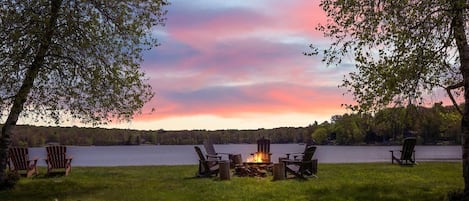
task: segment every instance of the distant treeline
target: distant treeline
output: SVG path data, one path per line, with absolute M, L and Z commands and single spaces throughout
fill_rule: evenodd
M 288 143 L 297 142 L 299 143 L 311 140 L 312 126 L 299 128 L 284 128 L 268 129 L 246 130 L 218 130 L 214 131 L 202 130 L 191 130 L 169 131 L 164 130 L 148 131 L 121 129 L 88 128 L 72 127 L 42 127 L 34 126 L 20 125 L 16 127 L 12 140 L 13 145 L 18 146 L 43 146 L 49 143 L 58 143 L 66 145 L 80 145 L 84 146 L 93 145 L 128 145 L 149 144 L 172 145 L 179 145 L 202 144 L 204 140 L 209 139 L 218 144 L 237 143 L 256 143 L 256 140 L 262 137 L 266 137 L 272 140 L 272 143 Z
M 315 122 L 305 127 L 283 127 L 271 129 L 237 130 L 236 129 L 211 131 L 207 130 L 183 130 L 177 131 L 155 130 L 145 131 L 139 130 L 69 127 L 46 127 L 23 125 L 19 125 L 15 128 L 11 143 L 16 146 L 43 146 L 49 143 L 58 143 L 66 145 L 79 145 L 83 146 L 96 145 L 132 145 L 145 144 L 178 145 L 201 144 L 208 138 L 217 144 L 239 143 L 256 143 L 257 139 L 264 137 L 270 139 L 272 143 L 307 143 L 314 142 L 318 144 L 345 145 L 388 144 L 398 143 L 406 136 L 417 136 L 419 144 L 461 144 L 461 137 L 460 116 L 454 107 L 436 104 L 431 108 L 412 106 L 384 109 L 372 115 L 356 114 L 333 115 L 330 122 L 326 121 L 320 124 Z

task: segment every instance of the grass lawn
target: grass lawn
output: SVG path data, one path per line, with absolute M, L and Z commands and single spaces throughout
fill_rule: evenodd
M 423 163 L 413 167 L 402 167 L 385 163 L 343 164 L 318 164 L 318 178 L 311 178 L 306 181 L 291 179 L 279 181 L 272 181 L 272 175 L 264 178 L 233 177 L 228 181 L 221 181 L 214 177 L 210 178 L 193 178 L 198 166 L 149 166 L 127 167 L 75 167 L 69 176 L 46 177 L 42 174 L 32 179 L 21 178 L 15 189 L 0 192 L 0 200 L 11 201 L 39 201 L 44 200 L 51 201 L 55 200 L 64 201 L 142 201 L 151 200 L 178 201 L 201 200 L 226 201 L 236 200 L 243 201 L 253 200 L 278 201 L 302 201 L 311 200 L 318 201 L 353 200 L 362 201 L 387 200 L 391 201 L 408 200 L 415 201 L 424 200 L 428 201 L 445 200 L 447 192 L 463 188 L 462 168 L 460 162 L 441 162 Z M 45 169 L 41 167 L 40 171 L 44 173 Z

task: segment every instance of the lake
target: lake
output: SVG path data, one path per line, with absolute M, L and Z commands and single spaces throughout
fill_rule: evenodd
M 186 165 L 198 163 L 198 159 L 193 146 L 198 146 L 204 151 L 203 145 L 142 145 L 140 146 L 69 146 L 68 151 L 73 158 L 72 165 L 75 166 L 132 166 L 155 165 Z M 391 154 L 388 150 L 399 150 L 402 146 L 319 146 L 313 158 L 318 158 L 319 163 L 349 163 L 372 162 L 390 162 L 391 158 Z M 423 161 L 457 160 L 461 158 L 462 150 L 461 146 L 416 146 L 416 161 Z M 217 144 L 214 145 L 217 152 L 222 153 L 240 153 L 244 162 L 253 152 L 257 151 L 257 144 Z M 304 145 L 294 144 L 271 144 L 272 161 L 277 162 L 279 157 L 284 157 L 285 153 L 300 152 L 304 151 Z M 44 158 L 46 153 L 44 147 L 35 147 L 30 149 L 30 157 L 39 157 L 38 166 L 45 166 Z

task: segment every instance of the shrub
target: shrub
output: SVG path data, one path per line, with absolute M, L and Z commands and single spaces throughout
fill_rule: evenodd
M 0 181 L 0 190 L 5 190 L 14 188 L 15 184 L 19 181 L 20 177 L 20 175 L 18 173 L 14 172 L 7 172 L 6 177 L 3 181 Z

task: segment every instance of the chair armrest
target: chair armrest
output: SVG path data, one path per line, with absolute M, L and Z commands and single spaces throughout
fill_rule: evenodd
M 314 163 L 313 162 L 313 160 L 306 161 L 298 160 L 282 160 L 282 161 L 286 167 L 286 165 L 288 165 L 292 164 L 295 165 L 310 164 Z
M 220 162 L 220 160 L 211 158 L 204 160 L 207 162 L 216 162 L 216 163 Z
M 30 160 L 28 160 L 28 163 L 30 164 L 33 163 L 31 164 L 36 165 L 38 160 L 40 159 L 37 157 L 36 157 Z
M 285 153 L 285 154 L 287 157 L 287 159 L 291 158 L 289 157 L 292 156 L 296 159 L 299 155 L 300 156 L 304 155 L 304 153 L 298 152 L 293 152 L 289 153 Z
M 208 159 L 212 159 L 221 160 L 222 157 L 217 155 L 209 154 L 207 154 L 206 157 Z
M 394 152 L 402 152 L 402 150 L 389 150 L 389 153 L 390 151 L 393 155 Z
M 288 153 L 285 154 L 289 155 L 302 155 L 305 153 L 301 152 L 292 152 Z
M 282 161 L 285 165 L 292 164 L 301 164 L 302 162 L 303 161 L 295 160 L 288 159 L 286 160 L 282 160 Z

